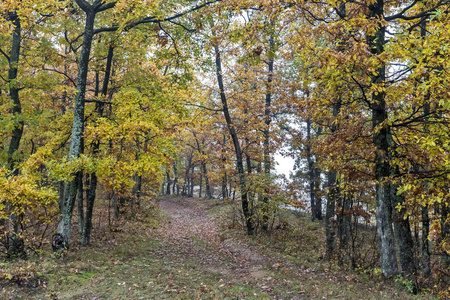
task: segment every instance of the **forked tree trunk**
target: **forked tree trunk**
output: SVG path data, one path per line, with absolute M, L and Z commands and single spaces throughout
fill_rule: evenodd
M 77 81 L 77 92 L 75 100 L 74 116 L 73 120 L 71 140 L 69 148 L 69 160 L 73 160 L 78 158 L 81 152 L 82 140 L 84 125 L 85 96 L 86 90 L 86 81 L 87 77 L 90 53 L 93 37 L 93 30 L 95 18 L 95 10 L 91 7 L 85 10 L 86 17 L 82 47 L 79 61 L 79 65 Z M 62 205 L 61 217 L 56 231 L 64 242 L 60 245 L 67 249 L 70 245 L 70 238 L 73 209 L 77 193 L 77 183 L 75 179 L 66 183 Z M 75 178 L 79 174 L 74 174 Z

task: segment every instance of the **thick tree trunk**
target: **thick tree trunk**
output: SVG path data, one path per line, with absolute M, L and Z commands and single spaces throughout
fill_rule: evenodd
M 11 176 L 15 176 L 19 174 L 19 170 L 15 166 L 17 159 L 16 155 L 19 150 L 20 143 L 23 133 L 24 122 L 22 119 L 22 115 L 21 104 L 19 96 L 19 88 L 17 84 L 18 65 L 20 56 L 21 40 L 21 24 L 19 18 L 15 12 L 7 13 L 15 28 L 12 34 L 11 51 L 9 58 L 9 68 L 8 72 L 9 88 L 9 92 L 13 105 L 11 112 L 16 120 L 16 124 L 12 131 L 12 134 L 8 151 L 8 167 L 12 172 Z M 6 203 L 6 209 L 9 214 L 8 227 L 8 232 L 7 253 L 8 257 L 25 257 L 24 242 L 20 235 L 20 222 L 23 216 L 15 214 L 13 204 L 9 203 Z
M 245 220 L 247 232 L 248 235 L 254 235 L 254 229 L 252 217 L 251 212 L 249 208 L 249 204 L 247 187 L 247 183 L 244 169 L 242 152 L 237 134 L 229 112 L 227 99 L 225 94 L 222 74 L 222 70 L 220 53 L 219 48 L 215 45 L 215 53 L 216 73 L 219 87 L 219 91 L 224 115 L 230 135 L 232 139 L 235 151 L 236 159 L 236 163 L 239 179 L 239 185 L 241 196 L 241 200 L 242 208 Z
M 381 269 L 383 274 L 387 277 L 398 274 L 398 268 L 396 258 L 396 252 L 394 240 L 394 234 L 392 226 L 392 204 L 390 200 L 390 185 L 387 181 L 390 174 L 389 155 L 390 147 L 389 143 L 390 129 L 387 127 L 377 128 L 387 119 L 387 115 L 385 97 L 384 92 L 372 94 L 373 103 L 372 106 L 372 120 L 374 131 L 373 138 L 373 142 L 377 149 L 375 160 L 376 200 L 376 209 L 377 231 L 379 240 Z M 381 54 L 384 50 L 385 36 L 385 27 L 380 26 L 374 35 L 369 37 L 369 45 L 371 52 L 375 55 Z M 370 6 L 370 13 L 369 17 L 375 19 L 383 19 L 384 5 L 384 1 L 379 0 Z M 381 66 L 372 79 L 373 84 L 382 84 L 385 80 L 385 67 Z
M 9 68 L 8 72 L 9 88 L 10 97 L 13 103 L 13 106 L 11 112 L 17 120 L 17 124 L 12 131 L 12 135 L 8 151 L 8 165 L 11 170 L 13 170 L 13 174 L 18 174 L 18 170 L 15 169 L 15 162 L 14 155 L 19 149 L 20 143 L 23 133 L 23 129 L 24 123 L 22 119 L 22 113 L 21 104 L 19 96 L 19 88 L 17 84 L 18 65 L 20 56 L 21 38 L 21 25 L 20 20 L 16 14 L 17 13 L 9 13 L 10 17 L 15 28 L 12 35 L 11 51 L 9 59 Z
M 81 143 L 83 134 L 84 126 L 85 94 L 86 92 L 86 81 L 87 77 L 90 53 L 93 37 L 93 30 L 95 18 L 95 11 L 91 6 L 90 9 L 86 10 L 86 19 L 84 31 L 84 35 L 80 57 L 77 82 L 77 92 L 75 100 L 74 115 L 71 139 L 69 150 L 69 160 L 73 160 L 78 158 L 81 152 Z M 66 184 L 62 206 L 61 217 L 57 229 L 57 234 L 59 234 L 64 242 L 62 243 L 62 247 L 67 248 L 70 246 L 70 236 L 71 230 L 72 214 L 77 192 L 77 188 L 76 179 L 66 183 Z M 76 178 L 78 174 L 74 174 Z
M 394 240 L 397 242 L 399 259 L 401 271 L 406 277 L 411 278 L 416 271 L 413 249 L 413 242 L 410 229 L 409 220 L 405 216 L 404 199 L 402 195 L 397 195 L 397 186 L 390 182 L 389 177 L 396 175 L 398 171 L 391 163 L 395 155 L 395 145 L 392 136 L 391 129 L 389 125 L 384 124 L 388 117 L 384 92 L 372 93 L 372 119 L 374 131 L 373 136 L 373 142 L 377 149 L 375 160 L 375 178 L 377 182 L 376 190 L 377 206 L 377 228 L 380 244 L 380 255 L 382 272 L 386 276 L 391 276 L 397 274 L 399 270 L 396 259 L 396 254 Z M 384 52 L 385 36 L 385 27 L 380 26 L 373 36 L 368 37 L 371 52 L 375 55 L 379 55 Z M 370 12 L 370 17 L 376 20 L 382 20 L 384 11 L 384 0 L 377 0 L 377 2 L 369 6 Z M 384 84 L 386 79 L 386 73 L 385 66 L 381 66 L 373 76 L 372 81 L 373 84 Z M 392 221 L 394 224 L 394 231 L 392 228 Z M 401 207 L 400 211 L 396 208 Z

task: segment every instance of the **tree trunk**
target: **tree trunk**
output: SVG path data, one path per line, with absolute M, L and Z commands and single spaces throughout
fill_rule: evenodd
M 19 150 L 20 143 L 23 133 L 24 122 L 22 119 L 22 115 L 21 104 L 19 96 L 19 88 L 17 83 L 18 65 L 20 56 L 21 40 L 21 23 L 19 18 L 15 12 L 7 13 L 15 28 L 12 34 L 11 51 L 9 58 L 7 58 L 9 62 L 8 78 L 9 84 L 9 92 L 13 105 L 11 112 L 17 122 L 12 131 L 12 134 L 8 151 L 8 167 L 12 172 L 11 176 L 15 176 L 19 174 L 19 170 L 17 170 L 15 164 L 17 160 L 17 153 Z M 7 255 L 12 258 L 17 257 L 25 257 L 24 242 L 20 235 L 20 222 L 23 216 L 15 214 L 13 204 L 9 203 L 6 203 L 6 210 L 9 214 L 7 244 Z
M 342 260 L 341 258 L 341 263 L 347 263 L 349 259 L 350 232 L 351 226 L 351 216 L 350 212 L 351 208 L 352 200 L 348 194 L 346 195 L 341 195 L 337 201 L 338 205 L 339 212 L 337 220 L 338 221 L 339 243 L 339 248 L 343 255 Z
M 86 200 L 86 212 L 85 219 L 83 223 L 83 227 L 81 240 L 81 244 L 86 245 L 90 245 L 90 236 L 92 228 L 92 220 L 94 203 L 96 198 L 96 192 L 98 180 L 95 172 L 90 175 L 90 185 Z M 114 53 L 114 48 L 111 44 L 108 49 L 107 61 L 105 71 L 101 93 L 102 96 L 107 96 L 108 92 L 108 88 L 112 67 L 112 61 Z M 100 140 L 95 140 L 93 144 L 93 149 L 92 151 L 94 156 L 97 156 L 100 149 Z M 105 103 L 96 103 L 96 110 L 99 117 L 103 116 L 104 109 Z M 96 77 L 96 87 L 95 96 L 97 97 L 99 93 L 99 84 L 98 71 Z
M 422 238 L 421 242 L 422 247 L 421 251 L 422 257 L 421 256 L 422 266 L 422 271 L 425 278 L 429 278 L 431 275 L 431 260 L 430 262 L 431 255 L 429 239 L 429 232 L 430 220 L 429 216 L 428 205 L 426 204 L 421 207 L 422 225 Z M 429 103 L 430 95 L 426 93 L 425 98 L 426 101 L 423 108 L 424 122 L 425 120 L 424 128 L 424 132 L 428 134 L 429 130 L 427 125 L 428 117 L 430 113 L 431 108 Z M 427 20 L 425 19 L 420 23 L 421 35 L 422 39 L 425 39 L 426 35 L 426 26 Z M 428 188 L 428 184 L 426 181 L 424 184 L 424 188 L 427 192 Z
M 266 87 L 265 103 L 264 118 L 265 127 L 263 131 L 263 146 L 264 168 L 264 173 L 266 180 L 270 180 L 271 163 L 270 158 L 270 126 L 272 118 L 271 114 L 272 90 L 272 85 L 274 68 L 275 44 L 273 34 L 269 38 L 268 68 L 267 82 Z M 265 189 L 265 194 L 263 198 L 263 207 L 262 211 L 263 215 L 262 222 L 262 231 L 268 231 L 269 215 L 269 200 L 268 196 L 269 190 Z
M 88 193 L 86 199 L 86 210 L 85 217 L 83 225 L 83 229 L 81 239 L 81 244 L 84 245 L 89 245 L 90 243 L 90 235 L 92 228 L 92 220 L 94 203 L 96 195 L 97 181 L 97 177 L 95 173 L 93 173 L 90 177 L 90 185 Z
M 316 217 L 315 212 L 316 202 L 315 204 L 316 189 L 315 184 L 316 184 L 314 168 L 314 163 L 311 148 L 311 140 L 312 142 L 311 133 L 311 121 L 309 118 L 306 122 L 307 129 L 306 133 L 307 133 L 306 156 L 307 159 L 308 171 L 309 190 L 310 198 L 311 220 L 314 221 Z
M 203 172 L 201 167 L 200 173 L 199 186 L 199 198 L 201 198 L 202 194 L 203 177 Z
M 315 197 L 314 196 L 315 203 L 314 210 L 313 212 L 315 216 L 315 219 L 319 220 L 323 220 L 322 213 L 322 199 L 320 194 L 321 190 L 321 172 L 319 168 L 318 167 L 316 162 L 314 162 L 313 168 L 312 172 L 313 172 L 314 187 L 314 191 Z M 320 136 L 322 134 L 322 130 L 320 126 L 317 131 L 316 136 Z
M 173 166 L 174 178 L 172 190 L 172 194 L 174 195 L 176 194 L 175 191 L 176 187 L 178 191 L 178 174 L 177 165 L 176 161 L 174 161 Z
M 81 142 L 84 129 L 84 116 L 85 104 L 86 82 L 87 77 L 90 53 L 93 37 L 93 30 L 95 18 L 95 12 L 93 8 L 89 7 L 90 9 L 86 10 L 86 19 L 84 31 L 84 35 L 80 57 L 77 81 L 77 92 L 75 100 L 74 116 L 72 128 L 71 140 L 69 150 L 69 160 L 73 160 L 78 158 L 81 152 Z M 67 248 L 70 246 L 70 237 L 72 214 L 77 191 L 76 179 L 66 183 L 60 221 L 57 228 L 57 232 L 63 240 L 62 247 Z M 78 174 L 74 174 L 76 178 Z
M 84 232 L 83 231 L 84 221 L 84 215 L 85 217 L 84 210 L 84 198 L 83 191 L 84 187 L 83 182 L 83 174 L 81 171 L 78 175 L 77 180 L 78 190 L 77 194 L 78 212 L 79 232 L 80 233 Z
M 170 175 L 168 171 L 166 171 L 167 186 L 166 187 L 166 195 L 170 195 L 171 193 L 171 180 Z
M 189 193 L 188 192 L 188 197 L 193 197 L 194 191 L 194 186 L 195 182 L 194 178 L 195 170 L 195 165 L 192 165 L 192 169 L 191 173 L 190 184 L 188 189 Z
M 381 269 L 384 276 L 388 277 L 398 274 L 398 270 L 394 240 L 394 234 L 392 226 L 392 204 L 390 200 L 390 185 L 387 181 L 390 174 L 389 154 L 390 146 L 389 144 L 390 130 L 387 126 L 377 129 L 388 118 L 386 109 L 385 94 L 381 92 L 372 94 L 373 103 L 372 106 L 372 121 L 374 130 L 373 137 L 373 142 L 377 149 L 375 159 L 376 198 L 376 209 L 377 231 L 379 239 L 380 257 Z M 369 37 L 369 45 L 371 52 L 375 55 L 379 55 L 384 51 L 385 35 L 385 27 L 380 26 L 374 35 Z M 369 18 L 378 19 L 383 19 L 384 7 L 384 0 L 378 0 L 374 4 L 369 6 L 370 10 Z M 372 77 L 372 84 L 382 84 L 385 80 L 385 66 L 381 66 Z
M 221 159 L 222 163 L 221 166 L 223 175 L 222 180 L 222 196 L 223 200 L 227 199 L 229 196 L 227 186 L 227 176 L 225 164 L 226 162 L 225 154 L 226 136 L 227 135 L 223 134 L 223 140 L 221 154 Z
M 117 196 L 114 194 L 112 203 L 114 211 L 114 218 L 117 219 L 119 218 L 119 204 L 117 200 Z
M 142 177 L 137 174 L 136 173 L 133 177 L 135 183 L 132 189 L 132 195 L 130 203 L 131 209 L 131 218 L 133 218 L 133 220 L 136 216 L 136 207 L 139 207 L 140 205 L 140 198 L 142 183 L 141 177 L 142 179 Z
M 398 170 L 390 164 L 395 156 L 395 144 L 392 137 L 391 126 L 384 124 L 388 117 L 384 92 L 372 93 L 373 104 L 372 105 L 372 119 L 374 131 L 373 136 L 373 142 L 377 149 L 375 160 L 375 178 L 377 182 L 377 227 L 380 243 L 381 265 L 384 276 L 391 276 L 397 274 L 398 270 L 394 240 L 397 242 L 399 259 L 401 271 L 406 277 L 411 278 L 416 271 L 413 249 L 414 244 L 412 239 L 409 221 L 405 216 L 406 210 L 403 205 L 404 201 L 403 195 L 397 195 L 397 186 L 390 182 L 389 176 L 398 175 Z M 385 37 L 385 27 L 380 26 L 374 35 L 369 37 L 369 44 L 371 51 L 374 55 L 381 55 L 384 51 Z M 374 4 L 369 6 L 370 12 L 370 17 L 377 20 L 382 20 L 384 11 L 384 0 L 379 0 Z M 380 66 L 372 78 L 372 84 L 384 84 L 386 80 L 386 73 L 385 66 Z M 394 230 L 392 230 L 392 222 L 394 222 Z M 396 207 L 402 207 L 398 211 Z
M 446 244 L 448 245 L 450 237 L 450 208 L 446 203 L 442 203 L 441 222 L 441 235 L 442 241 L 447 243 Z M 441 262 L 443 267 L 447 269 L 450 268 L 450 255 L 445 249 L 442 253 L 441 258 Z
M 322 198 L 320 194 L 321 190 L 321 173 L 319 168 L 315 166 L 314 171 L 314 176 L 315 184 L 314 182 L 315 194 L 315 204 L 314 211 L 315 217 L 318 221 L 323 219 L 322 212 Z
M 220 52 L 218 46 L 214 46 L 215 52 L 216 74 L 218 82 L 224 117 L 225 117 L 229 133 L 232 139 L 235 151 L 237 168 L 239 179 L 239 185 L 240 189 L 241 197 L 242 208 L 246 225 L 247 233 L 249 235 L 253 235 L 254 229 L 251 213 L 249 207 L 249 203 L 247 189 L 247 184 L 244 171 L 242 152 L 237 134 L 229 112 L 227 99 L 225 94 L 222 74 L 222 70 Z
M 336 217 L 335 213 L 336 207 L 336 203 L 340 203 L 342 198 L 341 192 L 339 187 L 339 183 L 337 177 L 338 174 L 336 169 L 328 170 L 327 177 L 327 184 L 328 188 L 325 220 L 326 242 L 326 255 L 328 260 L 331 260 L 334 254 L 335 245 L 336 227 Z M 340 112 L 342 103 L 341 101 L 341 97 L 338 97 L 337 101 L 333 104 L 332 109 L 333 117 L 337 117 Z M 346 11 L 345 2 L 342 1 L 339 6 L 339 11 L 342 18 L 346 17 Z M 331 126 L 331 131 L 333 135 L 338 129 L 338 126 L 333 122 Z M 344 51 L 344 47 L 340 45 L 338 49 L 340 52 Z
M 205 196 L 209 199 L 213 198 L 212 197 L 211 189 L 208 176 L 207 174 L 207 170 L 206 163 L 204 162 L 202 162 L 202 169 L 203 175 L 205 179 Z
M 337 180 L 337 170 L 334 169 L 328 172 L 328 186 L 327 201 L 325 222 L 326 232 L 326 255 L 328 260 L 331 260 L 334 254 L 335 246 L 335 226 L 336 222 L 335 211 L 336 202 L 337 202 L 340 196 L 340 191 Z

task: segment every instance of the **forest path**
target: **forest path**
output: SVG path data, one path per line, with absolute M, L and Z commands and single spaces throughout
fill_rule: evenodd
M 198 294 L 200 299 L 390 299 L 412 299 L 412 295 L 398 290 L 384 281 L 372 282 L 353 273 L 331 272 L 328 263 L 324 261 L 311 264 L 303 260 L 299 260 L 282 253 L 271 245 L 265 248 L 258 239 L 250 238 L 240 231 L 223 229 L 224 225 L 229 224 L 232 217 L 228 214 L 223 217 L 223 205 L 217 200 L 165 196 L 159 198 L 159 208 L 170 217 L 156 232 L 156 236 L 165 247 L 158 255 L 175 264 L 187 265 L 205 275 L 210 274 L 211 282 L 198 282 L 199 286 L 205 288 L 204 293 Z M 311 258 L 306 261 L 311 261 L 321 253 L 317 248 L 315 252 L 307 253 Z M 422 295 L 415 299 L 431 299 L 435 298 Z M 306 238 L 298 243 L 309 242 Z
M 227 238 L 221 231 L 216 223 L 207 216 L 207 211 L 216 200 L 208 200 L 196 198 L 172 197 L 161 197 L 159 204 L 162 211 L 169 215 L 170 220 L 162 225 L 157 231 L 157 236 L 168 246 L 164 255 L 168 255 L 176 259 L 190 260 L 196 262 L 205 271 L 222 276 L 224 281 L 230 283 L 246 283 L 255 282 L 267 276 L 265 269 L 272 261 L 269 257 L 252 249 L 249 245 L 235 239 Z

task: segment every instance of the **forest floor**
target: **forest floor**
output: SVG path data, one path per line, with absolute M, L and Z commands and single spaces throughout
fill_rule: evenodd
M 160 217 L 149 216 L 114 229 L 110 226 L 104 231 L 97 230 L 96 239 L 90 247 L 73 246 L 68 253 L 58 256 L 45 251 L 25 262 L 14 264 L 0 264 L 0 272 L 10 272 L 16 282 L 0 282 L 0 299 L 216 299 L 435 299 L 433 295 L 422 294 L 414 297 L 401 282 L 383 279 L 363 272 L 345 271 L 334 268 L 320 258 L 324 250 L 321 246 L 323 229 L 320 223 L 312 223 L 304 217 L 304 227 L 308 227 L 298 237 L 302 239 L 293 242 L 303 246 L 289 250 L 282 239 L 275 240 L 267 237 L 248 238 L 236 224 L 240 223 L 233 211 L 232 205 L 225 205 L 223 201 L 166 196 L 158 198 Z M 159 218 L 158 225 L 153 219 Z

